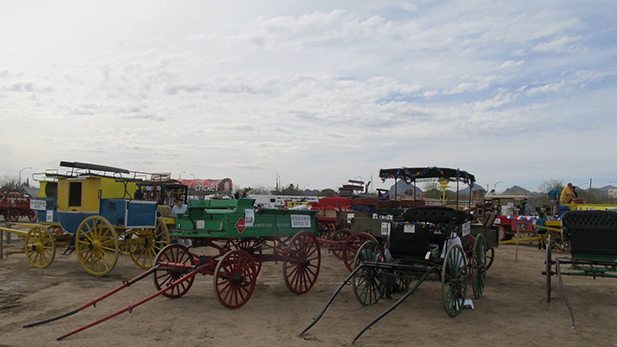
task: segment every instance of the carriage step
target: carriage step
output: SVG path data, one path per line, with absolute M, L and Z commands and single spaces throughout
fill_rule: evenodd
M 75 246 L 71 244 L 71 245 L 68 246 L 63 253 L 63 255 L 71 255 L 75 249 Z

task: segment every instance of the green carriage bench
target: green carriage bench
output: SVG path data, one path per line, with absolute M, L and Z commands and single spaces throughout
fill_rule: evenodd
M 551 276 L 557 276 L 562 294 L 570 315 L 573 329 L 575 328 L 575 318 L 564 287 L 562 276 L 577 276 L 599 278 L 617 278 L 617 211 L 603 211 L 586 210 L 582 211 L 570 211 L 565 213 L 562 218 L 563 230 L 564 235 L 569 237 L 571 245 L 571 257 L 557 257 L 554 261 L 552 258 L 550 237 L 547 245 L 546 258 L 546 270 L 541 273 L 546 276 L 547 292 L 547 301 L 551 302 Z

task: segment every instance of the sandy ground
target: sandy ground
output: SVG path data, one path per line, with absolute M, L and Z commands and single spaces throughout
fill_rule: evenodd
M 264 263 L 254 294 L 248 303 L 240 309 L 230 310 L 221 306 L 215 298 L 211 276 L 198 276 L 191 290 L 181 299 L 157 298 L 136 309 L 62 341 L 55 341 L 56 337 L 125 307 L 154 292 L 152 280 L 148 278 L 91 308 L 57 322 L 24 330 L 21 325 L 67 312 L 112 289 L 141 272 L 132 262 L 129 256 L 121 256 L 116 267 L 107 277 L 98 278 L 88 275 L 81 267 L 75 255 L 57 255 L 55 261 L 49 268 L 42 270 L 32 268 L 22 253 L 0 260 L 0 347 L 15 346 L 184 346 L 348 346 L 359 331 L 395 301 L 383 300 L 371 307 L 362 307 L 355 299 L 351 287 L 344 288 L 322 320 L 303 337 L 298 335 L 316 316 L 347 273 L 343 263 L 323 250 L 321 270 L 317 284 L 308 294 L 297 296 L 288 291 L 283 281 L 280 263 Z M 545 279 L 542 275 L 545 253 L 534 247 L 520 247 L 518 261 L 514 260 L 515 246 L 501 246 L 496 251 L 496 260 L 488 275 L 485 297 L 475 302 L 475 310 L 466 309 L 456 318 L 449 318 L 443 309 L 438 281 L 426 281 L 419 291 L 361 337 L 356 346 L 559 346 L 617 346 L 617 335 L 614 328 L 617 317 L 617 280 L 565 277 L 565 283 L 577 320 L 577 329 L 571 330 L 569 315 L 558 287 L 553 290 L 553 300 L 550 304 L 545 301 Z M 15 239 L 5 250 L 16 250 L 23 246 Z

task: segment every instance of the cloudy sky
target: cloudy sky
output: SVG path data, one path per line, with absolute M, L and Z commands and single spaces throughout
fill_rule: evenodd
M 617 162 L 613 159 L 617 140 L 617 1 L 595 1 L 388 1 L 203 0 L 197 1 L 0 1 L 0 175 L 15 176 L 25 166 L 24 177 L 57 166 L 60 160 L 90 162 L 141 171 L 172 172 L 173 177 L 232 178 L 238 186 L 274 186 L 278 174 L 283 185 L 291 183 L 311 189 L 336 188 L 351 178 L 373 179 L 383 187 L 393 184 L 377 180 L 379 168 L 425 166 L 457 167 L 475 174 L 479 184 L 503 188 L 517 184 L 534 190 L 547 179 L 560 179 L 581 185 L 593 178 L 595 187 L 617 181 Z

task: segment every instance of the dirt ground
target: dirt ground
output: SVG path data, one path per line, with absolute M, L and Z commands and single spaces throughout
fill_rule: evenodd
M 132 262 L 129 256 L 121 256 L 116 267 L 107 277 L 99 278 L 88 275 L 81 267 L 75 255 L 58 255 L 50 267 L 42 270 L 33 268 L 22 253 L 0 260 L 0 347 L 13 346 L 183 346 L 348 346 L 363 327 L 395 302 L 385 299 L 371 307 L 362 307 L 356 300 L 350 286 L 344 288 L 320 322 L 304 336 L 298 335 L 318 314 L 336 288 L 348 273 L 341 261 L 328 254 L 324 247 L 322 251 L 322 265 L 317 284 L 308 294 L 297 296 L 288 291 L 283 281 L 281 263 L 264 263 L 254 294 L 248 303 L 240 309 L 230 310 L 220 305 L 215 297 L 211 276 L 198 276 L 190 291 L 180 299 L 168 299 L 161 296 L 135 309 L 131 315 L 127 313 L 61 341 L 55 341 L 56 337 L 125 307 L 155 292 L 152 280 L 148 278 L 104 301 L 75 315 L 46 325 L 25 329 L 22 325 L 67 312 L 112 289 L 141 272 Z M 535 247 L 519 247 L 518 261 L 514 260 L 515 246 L 502 246 L 496 249 L 496 261 L 488 273 L 485 297 L 475 302 L 475 310 L 466 309 L 456 318 L 448 318 L 442 304 L 439 283 L 435 280 L 425 282 L 415 294 L 361 337 L 355 346 L 551 346 L 617 346 L 615 323 L 617 319 L 617 280 L 599 279 L 565 277 L 565 283 L 577 321 L 577 328 L 572 331 L 567 310 L 555 279 L 552 303 L 546 303 L 545 277 L 541 275 L 546 254 Z M 5 247 L 5 251 L 21 249 L 22 244 L 14 238 L 12 244 Z

